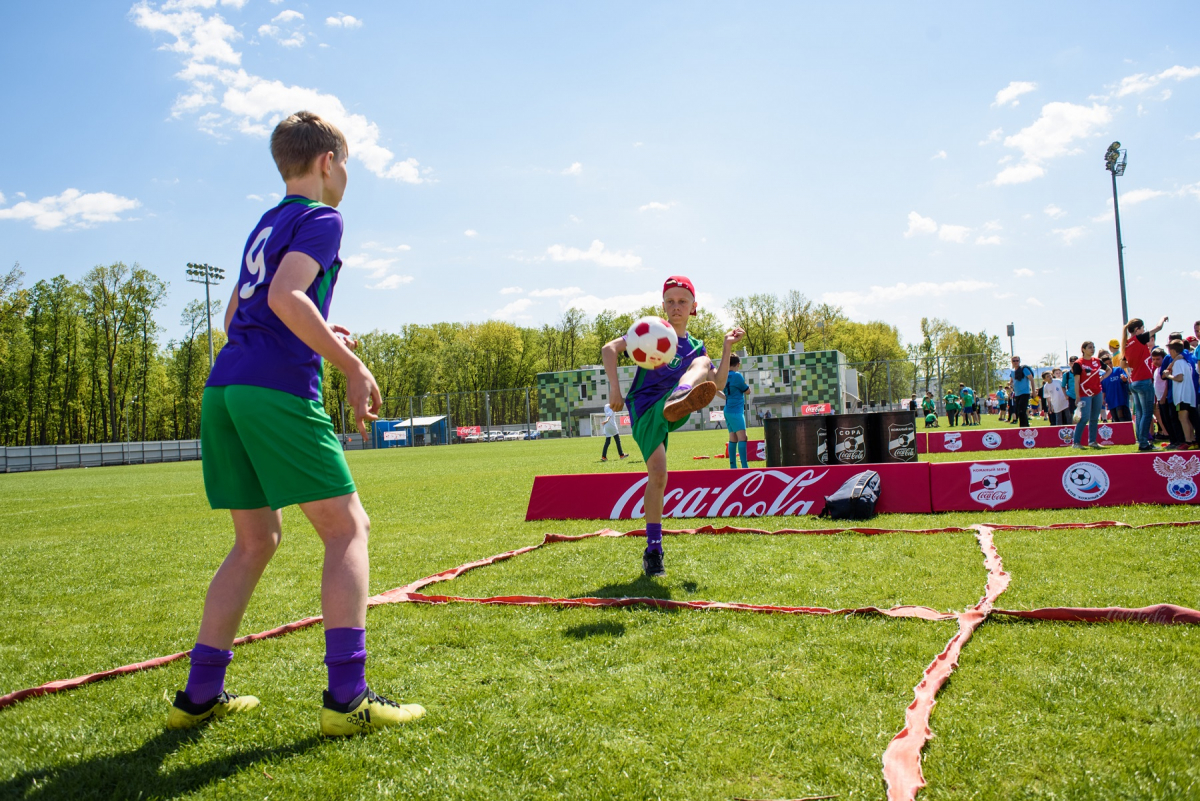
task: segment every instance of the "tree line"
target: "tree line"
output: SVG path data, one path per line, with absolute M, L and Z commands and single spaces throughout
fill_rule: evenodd
M 27 286 L 19 264 L 0 276 L 0 446 L 198 438 L 202 391 L 209 372 L 207 312 L 203 300 L 190 300 L 181 312 L 179 337 L 164 339 L 165 330 L 156 318 L 166 301 L 169 285 L 148 269 L 119 263 L 94 267 L 76 282 L 61 275 Z M 376 330 L 359 335 L 359 355 L 376 376 L 383 396 L 396 402 L 390 413 L 407 415 L 402 398 L 443 393 L 469 393 L 535 386 L 537 373 L 601 364 L 601 346 L 625 332 L 637 317 L 662 311 L 652 305 L 627 315 L 605 310 L 591 318 L 576 308 L 567 309 L 556 323 L 529 328 L 498 320 L 475 323 L 408 324 L 393 332 Z M 997 337 L 961 332 L 942 320 L 922 321 L 923 342 L 904 347 L 896 328 L 880 321 L 852 322 L 839 307 L 813 302 L 794 289 L 784 295 L 760 294 L 731 298 L 724 311 L 748 333 L 742 347 L 751 355 L 785 352 L 801 343 L 807 350 L 837 348 L 852 362 L 870 363 L 913 357 L 931 365 L 925 376 L 945 375 L 954 353 L 1000 351 Z M 726 328 L 712 311 L 703 308 L 688 328 L 718 354 Z M 327 365 L 323 383 L 326 408 L 341 429 L 339 402 L 344 395 L 344 377 Z M 223 346 L 221 302 L 213 301 L 214 349 Z M 916 389 L 914 376 L 891 375 L 897 395 Z M 878 370 L 863 369 L 868 391 L 878 394 Z

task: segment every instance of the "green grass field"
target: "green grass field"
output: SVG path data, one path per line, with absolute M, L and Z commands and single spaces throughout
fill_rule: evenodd
M 229 688 L 262 698 L 258 713 L 185 734 L 163 731 L 168 698 L 186 679 L 187 661 L 0 709 L 0 798 L 377 798 L 520 799 L 884 797 L 880 755 L 898 730 L 922 671 L 955 632 L 955 624 L 867 617 L 798 617 L 727 612 L 397 605 L 374 608 L 368 615 L 369 678 L 378 691 L 427 706 L 427 718 L 402 730 L 344 741 L 322 741 L 315 725 L 325 675 L 320 627 L 237 648 Z M 929 785 L 921 798 L 1198 798 L 1200 790 L 1200 630 L 1130 623 L 1091 625 L 989 619 L 963 651 L 960 667 L 939 697 L 923 765 Z M 198 463 L 0 475 L 0 595 L 5 624 L 0 633 L 0 693 L 187 649 L 193 642 L 206 583 L 232 541 L 227 515 L 207 509 Z M 915 603 L 955 611 L 977 602 L 986 579 L 978 546 L 969 534 L 924 535 L 668 538 L 666 579 L 642 579 L 636 538 L 559 543 L 469 574 L 435 590 L 460 594 L 630 595 L 835 607 Z M 545 532 L 581 533 L 612 525 L 611 521 L 523 522 L 534 474 L 642 469 L 637 459 L 599 463 L 600 439 L 578 439 L 350 453 L 350 463 L 372 521 L 372 593 L 475 559 L 539 542 Z M 996 533 L 997 546 L 1014 581 L 999 606 L 1200 604 L 1200 527 L 1168 529 Z M 319 613 L 320 543 L 296 510 L 285 511 L 285 538 L 248 611 L 244 634 Z M 1138 507 L 876 518 L 872 525 L 892 528 L 1113 519 L 1134 523 L 1200 517 L 1188 508 Z M 691 459 L 721 451 L 724 431 L 672 435 L 672 469 L 717 468 L 722 461 Z M 766 518 L 752 524 L 764 528 L 828 526 L 828 520 Z

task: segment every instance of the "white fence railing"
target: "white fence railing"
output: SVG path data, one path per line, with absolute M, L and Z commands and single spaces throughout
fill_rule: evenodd
M 200 440 L 184 440 L 180 441 L 167 441 L 7 447 L 0 447 L 0 473 L 130 464 L 140 464 L 197 460 L 201 458 Z

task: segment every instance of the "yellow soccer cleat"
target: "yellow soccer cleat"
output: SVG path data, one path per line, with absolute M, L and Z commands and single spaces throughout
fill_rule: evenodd
M 229 715 L 251 710 L 259 705 L 259 700 L 252 696 L 239 696 L 224 692 L 204 704 L 194 704 L 184 691 L 177 691 L 175 700 L 169 711 L 167 719 L 167 729 L 185 729 L 197 726 L 207 720 L 224 718 Z
M 345 736 L 365 733 L 387 727 L 415 721 L 425 714 L 425 708 L 416 704 L 400 704 L 378 695 L 368 689 L 358 697 L 345 704 L 338 704 L 328 692 L 324 691 L 320 722 L 321 733 L 325 736 Z

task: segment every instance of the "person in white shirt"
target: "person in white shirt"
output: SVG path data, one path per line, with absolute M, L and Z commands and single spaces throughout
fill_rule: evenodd
M 1061 385 L 1061 381 L 1055 379 L 1051 371 L 1046 371 L 1042 373 L 1044 395 L 1046 403 L 1046 410 L 1048 414 L 1048 421 L 1050 425 L 1067 425 L 1070 421 L 1064 418 L 1064 413 L 1069 406 L 1069 401 Z
M 611 440 L 615 440 L 616 446 L 620 459 L 624 459 L 629 456 L 623 452 L 619 434 L 619 424 L 616 413 L 613 412 L 610 404 L 606 403 L 604 407 L 604 411 L 605 417 L 602 430 L 605 436 L 605 442 L 603 448 L 601 461 L 607 461 L 607 455 Z
M 1195 387 L 1193 380 L 1193 368 L 1189 361 L 1183 357 L 1183 342 L 1174 339 L 1167 346 L 1173 359 L 1165 370 L 1160 370 L 1163 378 L 1175 382 L 1170 392 L 1172 401 L 1176 408 L 1180 425 L 1183 431 L 1184 441 L 1179 450 L 1192 450 L 1197 449 L 1196 435 L 1191 418 L 1195 411 L 1197 403 Z

